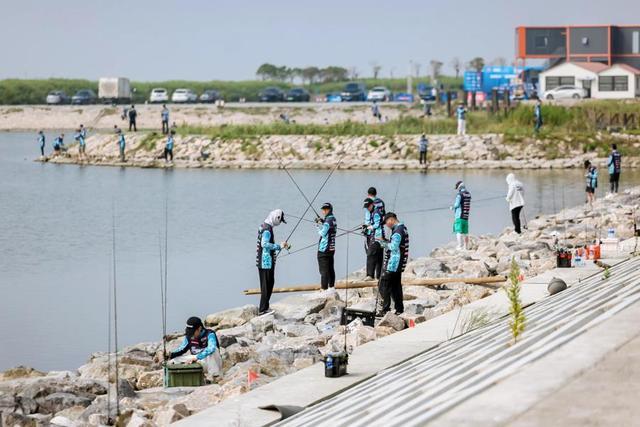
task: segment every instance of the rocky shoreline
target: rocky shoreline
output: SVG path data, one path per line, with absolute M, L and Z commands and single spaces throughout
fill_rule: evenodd
M 340 313 L 345 304 L 345 291 L 340 291 L 332 295 L 318 292 L 293 295 L 273 305 L 274 314 L 257 316 L 257 306 L 247 305 L 206 316 L 206 325 L 217 330 L 224 362 L 223 374 L 216 383 L 195 389 L 162 389 L 161 342 L 134 344 L 119 352 L 120 374 L 120 426 L 145 426 L 166 425 L 219 402 L 247 391 L 247 371 L 252 370 L 260 375 L 251 389 L 318 362 L 325 353 L 342 349 L 345 327 L 339 324 Z M 555 249 L 558 244 L 567 247 L 583 246 L 613 227 L 622 239 L 633 235 L 633 212 L 640 201 L 640 186 L 620 194 L 597 200 L 591 209 L 584 204 L 553 215 L 539 216 L 530 221 L 522 235 L 517 235 L 509 228 L 498 235 L 472 236 L 470 251 L 456 251 L 453 243 L 434 250 L 427 256 L 411 259 L 405 273 L 406 278 L 439 277 L 483 277 L 508 274 L 511 259 L 516 260 L 526 277 L 534 276 L 555 267 Z M 115 387 L 113 374 L 108 378 L 107 353 L 96 353 L 78 370 L 43 373 L 23 366 L 0 373 L 0 409 L 3 425 L 41 426 L 97 426 L 106 423 L 107 389 Z M 500 290 L 461 283 L 451 283 L 438 289 L 405 285 L 405 313 L 399 316 L 389 313 L 373 328 L 357 320 L 346 326 L 347 348 L 352 348 L 423 322 Z M 372 310 L 375 300 L 373 289 L 349 290 L 349 305 Z M 461 332 L 478 326 L 478 318 L 461 319 Z M 168 345 L 171 349 L 177 346 L 181 336 L 174 334 Z M 356 279 L 364 277 L 363 270 L 349 276 Z
M 126 133 L 126 162 L 120 162 L 116 135 L 110 134 L 94 134 L 87 139 L 86 159 L 79 159 L 77 145 L 72 144 L 64 155 L 36 159 L 53 163 L 125 167 L 158 168 L 275 169 L 285 164 L 289 169 L 331 169 L 341 160 L 339 168 L 346 170 L 407 170 L 424 171 L 425 167 L 418 162 L 418 135 L 338 137 L 310 135 L 287 135 L 225 140 L 198 135 L 175 136 L 174 162 L 168 163 L 162 158 L 166 138 L 158 133 Z M 601 168 L 606 168 L 606 159 L 587 149 L 585 145 L 571 141 L 546 141 L 532 139 L 518 143 L 506 142 L 500 134 L 480 135 L 429 135 L 428 169 L 545 169 L 582 168 L 584 160 L 589 159 Z M 621 143 L 640 147 L 640 136 L 616 135 Z M 626 157 L 624 161 L 625 168 L 640 167 L 640 157 Z M 598 136 L 592 141 L 584 141 L 584 144 L 595 143 Z

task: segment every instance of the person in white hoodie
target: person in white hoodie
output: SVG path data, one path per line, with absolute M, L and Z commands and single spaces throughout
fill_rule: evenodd
M 505 200 L 509 203 L 509 208 L 511 212 L 512 219 L 516 233 L 521 234 L 521 222 L 520 218 L 521 212 L 525 204 L 524 199 L 524 188 L 522 183 L 518 181 L 513 173 L 509 173 L 506 178 L 506 181 L 508 185 L 508 192 Z
M 259 274 L 261 293 L 259 312 L 260 315 L 270 313 L 269 303 L 275 281 L 275 264 L 278 253 L 283 249 L 287 249 L 291 246 L 286 241 L 279 244 L 275 243 L 273 228 L 283 223 L 286 223 L 284 213 L 280 208 L 272 211 L 261 225 L 258 230 L 256 263 Z

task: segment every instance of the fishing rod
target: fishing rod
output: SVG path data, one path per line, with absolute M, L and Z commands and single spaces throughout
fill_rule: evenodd
M 112 243 L 113 279 L 113 308 L 114 330 L 114 356 L 115 378 L 116 408 L 116 420 L 119 415 L 119 378 L 118 355 L 118 331 L 117 308 L 117 270 L 116 247 L 116 230 L 115 207 L 115 202 L 112 209 Z
M 286 167 L 280 156 L 270 147 L 268 147 L 272 154 L 274 154 L 276 158 L 282 169 L 283 169 L 299 192 L 305 200 L 311 207 L 313 211 L 317 219 L 321 217 L 312 205 L 312 201 L 311 203 L 308 198 L 298 184 L 292 175 Z
M 111 329 L 112 321 L 112 299 L 111 294 L 112 272 L 110 262 L 107 263 L 108 277 L 107 295 L 108 303 L 108 336 L 107 343 L 108 341 L 107 350 L 107 423 L 110 423 L 111 419 L 111 392 L 110 381 L 112 369 L 111 368 L 111 341 L 112 333 Z
M 319 244 L 316 242 L 313 243 L 308 245 L 301 248 L 296 249 L 295 251 L 288 252 L 285 254 L 281 257 L 285 257 L 317 246 Z M 345 232 L 338 234 L 335 236 L 336 238 L 344 236 L 353 233 L 353 231 L 345 231 Z
M 443 207 L 439 207 L 422 209 L 407 211 L 400 212 L 397 214 L 402 215 L 417 213 L 428 212 L 442 210 L 446 210 L 450 208 L 450 206 L 441 206 Z M 505 197 L 503 196 L 493 196 L 495 197 L 491 197 L 479 199 L 474 201 L 475 203 L 480 202 L 494 200 L 499 199 Z
M 161 232 L 159 232 L 159 242 L 160 280 L 162 327 L 163 357 L 163 368 L 166 368 L 167 362 L 166 360 L 167 356 L 166 338 L 167 334 L 167 294 L 168 250 L 168 203 L 165 197 L 165 225 L 164 256 L 163 258 L 162 237 Z M 166 376 L 166 370 L 162 373 Z
M 306 215 L 310 208 L 312 208 L 313 204 L 333 174 L 337 169 L 342 161 L 344 154 L 343 154 L 334 167 L 330 172 L 319 189 L 318 190 L 313 198 L 301 216 L 303 217 Z M 285 242 L 288 242 L 291 237 L 294 233 L 302 221 L 302 219 L 298 219 L 297 223 L 289 234 Z
M 345 229 L 338 227 L 336 227 L 337 230 L 346 232 L 347 233 L 352 233 L 360 235 L 362 234 L 356 231 L 361 229 L 361 225 L 359 225 L 351 229 Z M 316 220 L 312 220 L 297 216 L 291 214 L 287 214 L 287 216 L 304 221 L 310 223 L 317 224 Z

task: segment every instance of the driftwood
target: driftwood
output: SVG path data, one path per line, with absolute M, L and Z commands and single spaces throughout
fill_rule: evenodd
M 403 286 L 417 286 L 438 287 L 446 283 L 463 282 L 469 284 L 494 287 L 499 286 L 508 279 L 503 276 L 490 276 L 492 277 L 470 278 L 433 278 L 411 279 L 402 279 Z M 367 281 L 340 281 L 336 282 L 335 289 L 374 288 L 378 286 L 378 282 L 373 280 Z M 305 292 L 321 290 L 321 285 L 307 285 L 303 286 L 295 286 L 283 288 L 274 288 L 273 293 Z M 255 295 L 261 293 L 259 288 L 257 288 L 243 290 L 244 295 Z

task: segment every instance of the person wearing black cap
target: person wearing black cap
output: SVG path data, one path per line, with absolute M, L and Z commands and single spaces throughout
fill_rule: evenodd
M 364 208 L 369 214 L 369 223 L 364 231 L 367 237 L 365 246 L 367 257 L 366 269 L 367 279 L 371 280 L 380 278 L 383 261 L 383 251 L 378 241 L 384 238 L 383 220 L 384 216 L 380 208 L 376 208 L 374 199 L 368 198 L 364 202 Z
M 333 213 L 333 208 L 331 203 L 324 203 L 321 208 L 324 218 L 317 218 L 319 239 L 317 256 L 318 260 L 319 271 L 321 276 L 321 286 L 323 290 L 334 289 L 336 276 L 334 266 L 335 244 L 337 225 L 336 219 Z
M 216 333 L 212 330 L 205 328 L 202 321 L 199 317 L 190 317 L 187 321 L 185 331 L 185 336 L 179 347 L 168 355 L 167 359 L 176 364 L 183 363 L 187 364 L 192 363 L 200 363 L 203 367 L 208 376 L 212 377 L 220 374 L 222 370 L 222 361 L 219 349 L 219 344 Z
M 270 313 L 269 303 L 275 282 L 275 265 L 277 254 L 280 250 L 291 248 L 287 241 L 280 244 L 275 243 L 273 228 L 285 222 L 284 213 L 281 209 L 276 209 L 270 213 L 263 223 L 259 226 L 257 241 L 257 247 L 256 264 L 258 268 L 260 282 L 261 294 L 259 310 L 260 315 Z
M 386 251 L 382 276 L 380 282 L 379 289 L 382 300 L 382 308 L 378 315 L 383 316 L 386 312 L 390 311 L 391 300 L 393 300 L 396 315 L 404 312 L 402 282 L 401 277 L 408 261 L 409 249 L 409 235 L 406 227 L 403 223 L 399 221 L 395 213 L 389 212 L 384 216 L 384 223 L 391 231 L 391 236 L 388 241 L 383 238 L 379 240 L 381 245 Z

